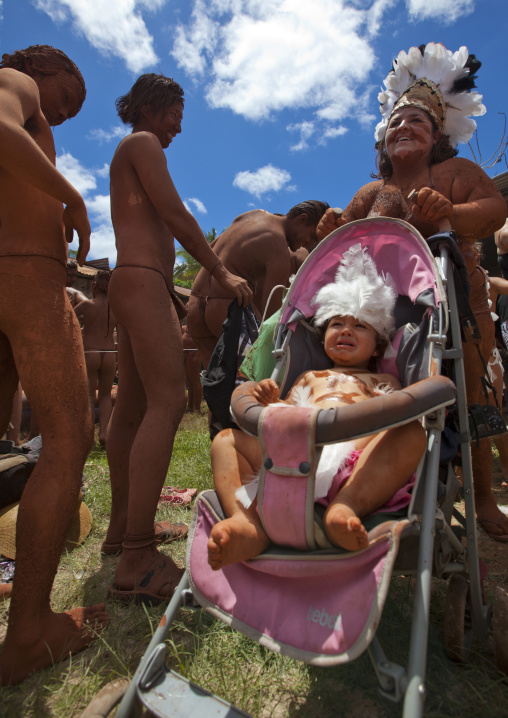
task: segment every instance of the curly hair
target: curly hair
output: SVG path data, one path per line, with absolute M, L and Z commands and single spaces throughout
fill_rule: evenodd
M 76 78 L 81 88 L 80 107 L 82 106 L 86 96 L 86 89 L 84 80 L 81 73 L 75 64 L 63 51 L 48 45 L 34 45 L 25 49 L 16 51 L 11 54 L 3 53 L 0 68 L 9 68 L 14 69 L 31 76 L 34 70 L 46 75 L 53 75 L 62 70 L 67 72 Z
M 375 143 L 375 148 L 378 153 L 376 159 L 377 173 L 371 173 L 371 177 L 377 179 L 389 179 L 393 173 L 393 169 L 391 161 L 386 150 L 385 138 Z M 432 165 L 438 164 L 454 157 L 458 155 L 458 150 L 453 148 L 447 135 L 442 134 L 431 150 L 430 163 Z M 437 126 L 432 117 L 426 113 L 431 120 L 434 134 L 437 130 Z
M 178 83 L 162 74 L 148 73 L 140 76 L 128 93 L 118 98 L 115 103 L 118 115 L 124 124 L 134 126 L 140 119 L 141 110 L 148 105 L 155 115 L 177 102 L 184 103 L 184 91 Z

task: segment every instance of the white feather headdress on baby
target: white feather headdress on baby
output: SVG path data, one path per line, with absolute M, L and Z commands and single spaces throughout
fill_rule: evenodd
M 454 54 L 439 43 L 429 43 L 425 46 L 413 47 L 407 52 L 401 51 L 393 63 L 393 68 L 384 80 L 385 90 L 378 95 L 382 120 L 376 127 L 375 136 L 377 142 L 384 138 L 390 117 L 395 110 L 404 106 L 415 106 L 428 112 L 445 135 L 449 136 L 450 143 L 453 148 L 460 142 L 469 142 L 476 128 L 476 122 L 469 116 L 479 116 L 485 114 L 486 109 L 482 102 L 482 95 L 472 91 L 475 86 L 475 74 L 482 64 L 463 46 Z
M 346 251 L 336 274 L 335 282 L 323 286 L 310 303 L 317 308 L 314 318 L 314 324 L 319 327 L 334 316 L 351 316 L 372 326 L 376 332 L 388 340 L 395 329 L 394 310 L 397 294 L 393 280 L 389 274 L 381 275 L 377 272 L 376 264 L 359 242 Z

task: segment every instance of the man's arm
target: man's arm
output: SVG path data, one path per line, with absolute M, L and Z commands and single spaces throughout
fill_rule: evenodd
M 165 156 L 159 141 L 153 133 L 144 132 L 131 135 L 129 146 L 130 160 L 137 173 L 144 190 L 158 213 L 173 235 L 180 243 L 206 270 L 210 272 L 223 288 L 234 292 L 240 304 L 246 306 L 252 300 L 252 293 L 246 281 L 227 271 L 206 240 L 196 220 L 184 205 L 174 185 L 168 170 Z
M 90 226 L 84 202 L 78 191 L 70 184 L 46 155 L 24 127 L 31 121 L 37 123 L 44 121 L 40 107 L 37 84 L 29 77 L 17 71 L 6 68 L 0 71 L 0 165 L 14 176 L 29 184 L 66 205 L 64 221 L 67 230 L 66 237 L 68 241 L 72 241 L 72 229 L 76 229 L 80 242 L 80 248 L 78 252 L 78 263 L 83 263 L 89 248 Z

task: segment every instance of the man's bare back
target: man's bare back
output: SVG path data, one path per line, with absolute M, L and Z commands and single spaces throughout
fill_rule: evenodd
M 283 289 L 277 290 L 269 299 L 273 288 L 279 285 L 286 288 L 295 263 L 294 253 L 301 248 L 310 248 L 316 241 L 315 223 L 305 212 L 306 206 L 315 205 L 320 218 L 328 205 L 314 201 L 295 206 L 287 215 L 275 215 L 263 210 L 252 210 L 237 217 L 232 223 L 212 244 L 213 250 L 230 271 L 246 279 L 253 293 L 252 303 L 259 318 L 273 314 L 282 304 Z M 229 305 L 234 297 L 230 292 L 224 292 L 214 277 L 203 268 L 194 281 L 188 307 L 188 329 L 201 353 L 203 363 L 206 368 L 222 330 L 222 325 L 227 315 Z

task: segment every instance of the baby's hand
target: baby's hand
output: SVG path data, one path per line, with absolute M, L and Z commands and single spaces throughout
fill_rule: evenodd
M 276 382 L 272 379 L 263 379 L 255 386 L 252 393 L 255 399 L 261 404 L 265 406 L 271 403 L 278 401 L 279 397 L 279 388 Z

